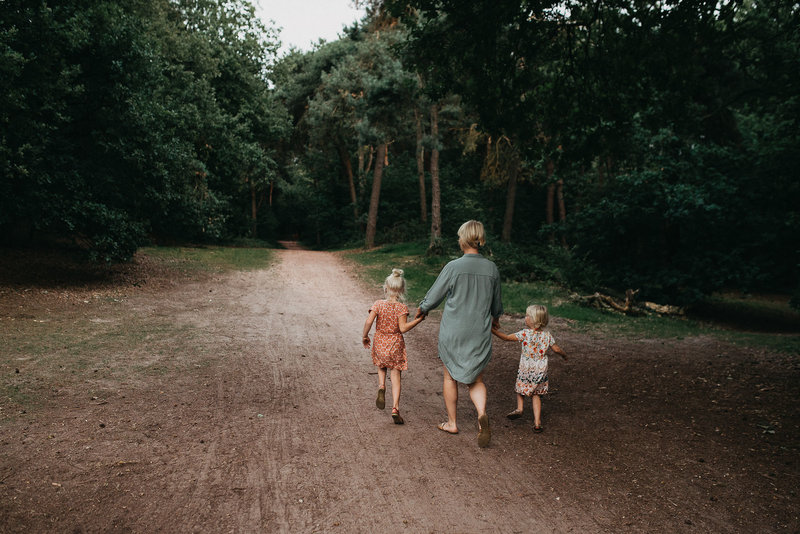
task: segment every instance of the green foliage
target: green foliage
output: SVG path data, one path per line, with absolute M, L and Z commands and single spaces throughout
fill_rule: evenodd
M 90 258 L 103 261 L 125 260 L 145 239 L 217 239 L 239 234 L 249 221 L 251 191 L 263 193 L 276 168 L 270 145 L 289 132 L 287 118 L 268 90 L 266 75 L 269 57 L 276 49 L 269 31 L 256 21 L 252 6 L 246 1 L 170 2 L 163 0 L 81 2 L 73 0 L 50 5 L 44 2 L 5 2 L 0 17 L 0 104 L 0 157 L 0 234 L 23 241 L 39 238 L 70 240 L 86 250 Z
M 439 0 L 390 1 L 337 40 L 305 53 L 294 51 L 275 62 L 276 35 L 256 19 L 248 0 L 31 1 L 6 0 L 0 13 L 0 238 L 5 242 L 72 241 L 100 262 L 125 259 L 143 242 L 219 242 L 246 235 L 270 239 L 295 238 L 319 248 L 364 241 L 377 145 L 388 144 L 375 236 L 380 243 L 422 240 L 433 228 L 419 215 L 418 147 L 423 151 L 423 184 L 431 195 L 431 149 L 439 150 L 441 234 L 429 256 L 433 260 L 455 254 L 455 231 L 464 220 L 480 219 L 492 236 L 488 248 L 508 280 L 524 283 L 548 282 L 580 291 L 640 289 L 642 297 L 665 303 L 692 304 L 722 288 L 790 292 L 800 286 L 800 123 L 800 33 L 800 7 L 776 1 L 734 3 L 548 2 L 473 0 L 458 3 Z M 544 210 L 555 183 L 563 184 L 564 221 Z M 513 204 L 511 246 L 498 241 Z M 439 105 L 439 134 L 434 138 L 429 119 L 431 103 Z M 507 197 L 509 177 L 520 171 L 514 195 Z

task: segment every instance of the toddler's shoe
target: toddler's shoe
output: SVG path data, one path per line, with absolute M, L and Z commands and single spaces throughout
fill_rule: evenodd
M 515 409 L 515 410 L 507 414 L 507 418 L 511 420 L 514 420 L 519 418 L 523 415 L 523 411 L 518 409 Z

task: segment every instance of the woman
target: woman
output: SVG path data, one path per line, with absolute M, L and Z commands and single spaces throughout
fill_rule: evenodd
M 482 223 L 472 220 L 463 224 L 458 231 L 459 245 L 464 254 L 461 258 L 451 261 L 444 267 L 434 283 L 418 306 L 417 317 L 424 316 L 446 299 L 445 306 L 440 325 L 438 352 L 444 367 L 443 393 L 448 420 L 438 425 L 439 430 L 453 434 L 458 433 L 457 420 L 458 381 L 468 385 L 470 397 L 477 411 L 479 427 L 478 442 L 479 447 L 487 447 L 490 437 L 489 421 L 486 412 L 487 391 L 482 378 L 483 372 L 490 359 L 492 346 L 491 333 L 492 324 L 499 327 L 498 317 L 503 313 L 499 272 L 494 263 L 480 255 L 477 247 L 485 245 L 485 235 Z

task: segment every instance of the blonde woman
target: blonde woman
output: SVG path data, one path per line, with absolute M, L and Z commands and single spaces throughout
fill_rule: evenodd
M 437 425 L 439 430 L 452 434 L 458 434 L 457 413 L 458 383 L 467 384 L 470 397 L 478 414 L 478 447 L 488 447 L 491 434 L 486 410 L 487 390 L 483 380 L 483 372 L 491 357 L 492 342 L 491 331 L 493 325 L 499 326 L 498 319 L 503 310 L 499 272 L 495 264 L 480 254 L 479 247 L 485 245 L 485 234 L 483 224 L 472 219 L 461 225 L 458 231 L 458 242 L 464 256 L 450 262 L 444 267 L 418 307 L 417 317 L 423 317 L 445 300 L 440 327 L 438 345 L 438 354 L 443 364 L 443 394 L 448 420 Z

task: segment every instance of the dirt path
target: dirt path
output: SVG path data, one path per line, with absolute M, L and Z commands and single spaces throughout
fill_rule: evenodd
M 560 345 L 574 356 L 568 365 L 551 359 L 552 395 L 544 401 L 544 434 L 533 435 L 530 415 L 513 423 L 502 416 L 513 407 L 513 382 L 519 355 L 516 345 L 498 343 L 486 376 L 493 436 L 489 449 L 477 449 L 474 413 L 465 388 L 461 389 L 459 435 L 447 435 L 434 429 L 443 416 L 440 364 L 435 354 L 437 319 L 434 315 L 407 336 L 411 370 L 404 373 L 402 409 L 406 425 L 393 425 L 389 412 L 375 409 L 376 372 L 358 338 L 369 306 L 381 293 L 359 282 L 353 268 L 331 253 L 284 249 L 271 269 L 231 274 L 122 298 L 88 299 L 47 306 L 28 306 L 16 298 L 2 314 L 0 343 L 17 348 L 0 356 L 4 392 L 0 405 L 0 532 L 501 532 L 799 532 L 797 489 L 800 476 L 799 358 L 742 349 L 703 339 L 666 341 L 598 339 L 578 332 L 557 318 L 550 326 Z M 58 332 L 54 340 L 37 342 L 37 329 L 44 324 Z M 507 332 L 522 327 L 521 318 L 504 318 Z

